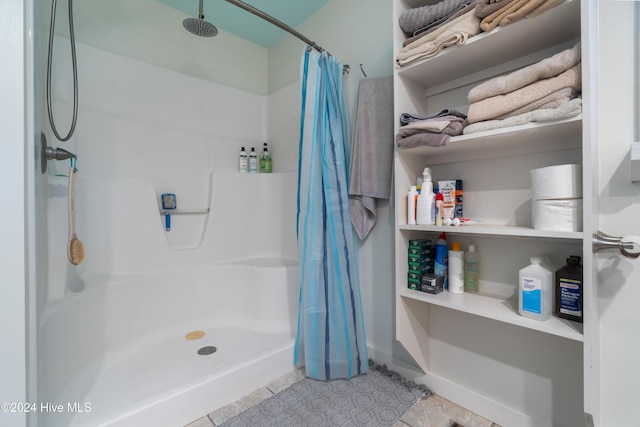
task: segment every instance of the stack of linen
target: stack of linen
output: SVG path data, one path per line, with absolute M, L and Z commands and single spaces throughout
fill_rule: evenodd
M 487 32 L 492 30 L 498 26 L 504 26 L 522 19 L 535 17 L 556 6 L 562 3 L 565 0 L 477 0 L 475 13 L 481 20 L 480 26 L 483 31 Z
M 398 53 L 396 60 L 396 66 L 400 68 L 422 59 L 433 57 L 449 46 L 463 45 L 470 38 L 484 31 L 490 31 L 499 26 L 504 26 L 522 19 L 535 17 L 560 4 L 565 0 L 443 0 L 438 3 L 405 10 L 399 17 L 399 25 L 407 37 L 403 43 L 403 47 Z
M 581 91 L 581 68 L 580 43 L 578 42 L 573 48 L 567 49 L 543 60 L 503 76 L 493 78 L 471 89 L 468 95 L 470 104 L 467 116 L 469 125 L 464 128 L 464 134 L 479 132 L 528 123 L 564 119 L 578 115 L 582 112 Z
M 439 147 L 447 144 L 452 136 L 461 135 L 466 124 L 466 115 L 454 109 L 448 109 L 443 110 L 436 114 L 432 115 L 415 115 L 407 113 L 403 113 L 400 118 L 401 126 L 396 136 L 397 147 L 410 148 L 421 146 Z
M 445 0 L 437 4 L 408 10 L 401 15 L 399 22 L 402 30 L 414 35 L 406 40 L 407 44 L 399 51 L 396 60 L 397 67 L 405 66 L 418 60 L 435 56 L 447 47 L 465 44 L 468 39 L 481 32 L 480 21 L 474 11 L 474 2 L 465 0 Z

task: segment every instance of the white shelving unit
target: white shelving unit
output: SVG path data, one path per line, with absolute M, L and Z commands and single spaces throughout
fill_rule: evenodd
M 395 252 L 396 260 L 396 336 L 426 375 L 420 379 L 436 392 L 503 425 L 541 426 L 578 425 L 583 424 L 583 324 L 553 317 L 544 323 L 518 315 L 517 285 L 518 270 L 527 265 L 530 256 L 544 251 L 559 267 L 569 255 L 582 255 L 586 237 L 583 232 L 558 232 L 532 229 L 529 171 L 539 167 L 568 163 L 588 163 L 583 160 L 588 148 L 583 140 L 583 117 L 579 116 L 565 120 L 530 124 L 454 137 L 443 147 L 396 148 L 394 164 L 396 208 Z M 471 38 L 465 45 L 446 48 L 438 55 L 395 70 L 395 117 L 403 113 L 434 114 L 447 107 L 466 111 L 468 90 L 479 82 L 527 66 L 573 46 L 582 38 L 582 13 L 580 0 L 569 0 L 535 18 L 523 20 Z M 450 245 L 453 240 L 476 245 L 481 258 L 479 294 L 454 295 L 446 292 L 435 295 L 407 289 L 407 252 L 409 239 L 424 238 L 434 241 L 445 231 Z M 435 180 L 462 179 L 464 183 L 464 215 L 478 220 L 477 224 L 454 227 L 406 225 L 406 193 L 425 167 L 430 167 Z M 394 0 L 394 53 L 401 49 L 404 36 L 398 25 L 398 18 L 404 10 L 438 2 L 425 0 Z M 583 167 L 583 180 L 589 179 L 588 165 Z

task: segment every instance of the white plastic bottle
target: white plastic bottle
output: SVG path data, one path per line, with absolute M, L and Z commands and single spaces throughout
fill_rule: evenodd
M 544 256 L 534 256 L 530 258 L 531 265 L 525 267 L 519 271 L 519 312 L 522 316 L 542 321 L 549 319 L 552 311 L 552 298 L 553 272 L 543 265 Z
M 479 292 L 479 256 L 475 249 L 475 245 L 469 245 L 468 250 L 465 254 L 464 259 L 464 284 L 465 292 Z
M 256 154 L 255 149 L 256 148 L 252 147 L 249 156 L 249 172 L 252 173 L 257 173 L 258 167 L 257 152 Z
M 433 216 L 434 211 L 432 208 L 435 202 L 435 196 L 433 192 L 433 184 L 429 168 L 425 168 L 423 172 L 423 177 L 422 190 L 419 195 L 418 198 L 416 210 L 416 221 L 418 225 L 432 225 L 436 222 Z
M 241 147 L 241 149 L 239 159 L 239 171 L 242 172 L 248 172 L 248 159 L 247 154 L 245 150 L 245 147 Z
M 418 195 L 417 191 L 416 186 L 411 186 L 407 196 L 407 225 L 416 225 L 416 200 Z
M 453 242 L 452 247 L 448 252 L 448 289 L 450 293 L 459 294 L 464 293 L 464 253 L 461 249 L 461 246 L 459 242 Z

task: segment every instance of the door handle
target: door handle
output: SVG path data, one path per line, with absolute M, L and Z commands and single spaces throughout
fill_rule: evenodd
M 598 252 L 602 250 L 612 249 L 620 251 L 621 255 L 632 260 L 640 259 L 640 238 L 634 236 L 620 237 L 616 237 L 608 235 L 601 231 L 594 234 L 592 239 L 594 252 Z M 633 249 L 637 247 L 637 252 Z

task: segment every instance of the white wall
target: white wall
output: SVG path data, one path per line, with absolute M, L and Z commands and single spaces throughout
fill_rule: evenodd
M 69 265 L 66 259 L 67 227 L 67 197 L 69 161 L 51 162 L 48 177 L 48 225 L 49 271 L 48 300 L 61 299 L 67 292 L 82 290 L 93 274 L 122 274 L 195 267 L 246 258 L 265 257 L 295 259 L 295 169 L 276 162 L 272 175 L 237 173 L 240 146 L 259 148 L 265 139 L 268 97 L 203 80 L 77 42 L 80 101 L 77 130 L 69 142 L 49 142 L 77 154 L 77 173 L 75 209 L 78 238 L 85 244 L 86 260 L 77 268 Z M 54 65 L 54 113 L 60 133 L 66 133 L 71 117 L 73 87 L 65 72 L 68 66 L 59 54 Z M 210 214 L 172 215 L 172 230 L 166 233 L 159 210 L 161 193 L 176 193 L 178 209 L 210 210 Z M 276 140 L 271 145 L 276 157 L 280 149 Z
M 182 21 L 189 16 L 155 0 L 85 0 L 73 3 L 74 11 L 74 25 L 77 39 L 83 43 L 184 74 L 219 83 L 226 86 L 250 91 L 265 96 L 268 92 L 268 80 L 264 68 L 268 60 L 268 50 L 220 29 L 218 35 L 212 38 L 200 37 L 189 33 L 183 28 Z M 68 37 L 68 28 L 65 2 L 58 1 L 56 34 Z M 215 16 L 206 16 L 211 22 L 215 22 Z M 194 7 L 197 7 L 197 1 L 193 1 Z

